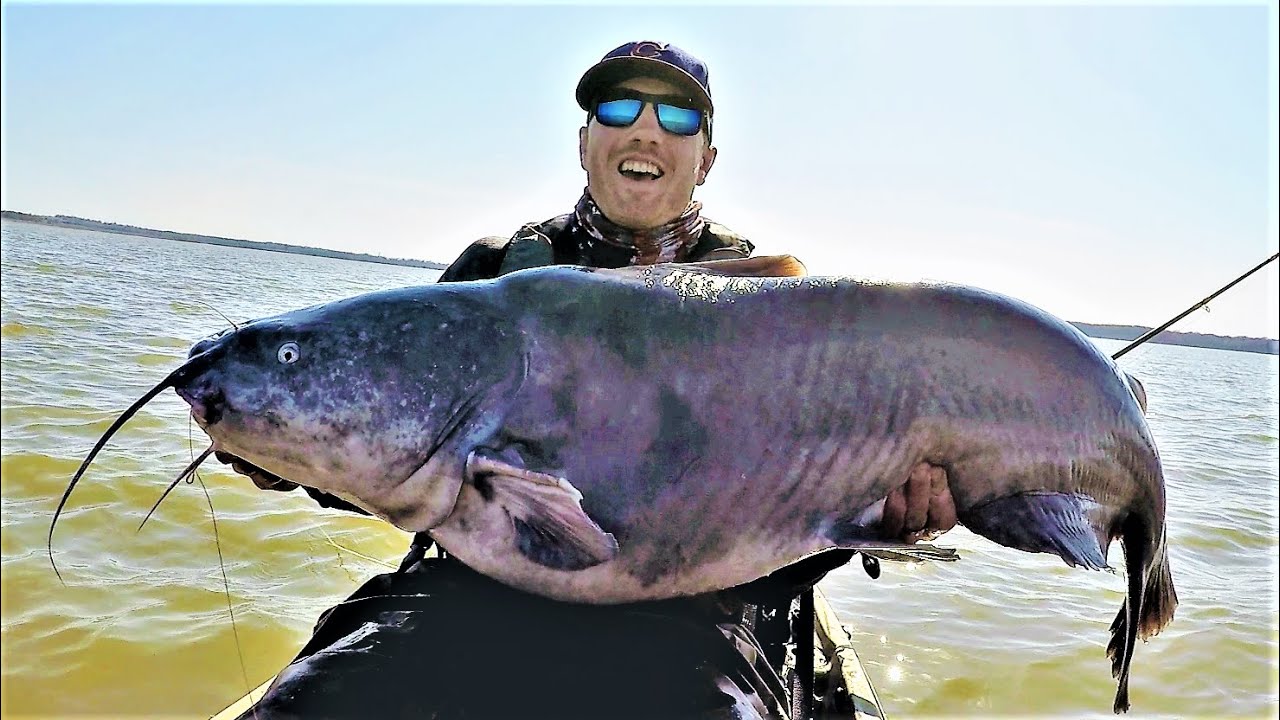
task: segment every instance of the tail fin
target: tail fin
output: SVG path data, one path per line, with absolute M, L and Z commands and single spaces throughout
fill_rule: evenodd
M 1163 530 L 1154 550 L 1152 562 L 1148 562 L 1147 551 L 1149 547 L 1147 525 L 1133 516 L 1125 524 L 1122 536 L 1128 582 L 1128 593 L 1124 604 L 1111 625 L 1111 638 L 1107 650 L 1107 656 L 1112 662 L 1112 675 L 1120 679 L 1113 709 L 1117 714 L 1129 710 L 1128 688 L 1129 670 L 1137 637 L 1141 637 L 1144 641 L 1160 632 L 1172 619 L 1178 602 L 1171 575 Z
M 1144 416 L 1147 414 L 1147 404 L 1148 406 L 1147 395 L 1143 383 L 1136 377 L 1126 372 L 1124 375 L 1132 392 L 1140 407 Z

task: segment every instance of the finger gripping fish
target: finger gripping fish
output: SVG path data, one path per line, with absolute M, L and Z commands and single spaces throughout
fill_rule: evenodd
M 1170 622 L 1177 602 L 1165 547 L 1165 490 L 1159 456 L 1135 394 L 1142 391 L 1074 327 L 1024 303 L 978 289 L 944 284 L 886 284 L 827 277 L 759 277 L 794 274 L 792 260 L 758 260 L 611 270 L 557 267 L 518 272 L 496 280 L 388 290 L 262 319 L 196 344 L 187 363 L 167 378 L 220 451 L 289 481 L 329 492 L 408 531 L 427 531 L 447 550 L 478 571 L 527 591 L 574 602 L 617 603 L 708 592 L 742 584 L 823 549 L 881 547 L 876 528 L 886 496 L 922 461 L 944 466 L 961 524 L 1009 548 L 1056 554 L 1071 566 L 1105 569 L 1110 541 L 1121 540 L 1128 588 L 1106 650 L 1119 683 L 1114 710 L 1127 710 L 1129 667 L 1137 637 L 1149 638 Z

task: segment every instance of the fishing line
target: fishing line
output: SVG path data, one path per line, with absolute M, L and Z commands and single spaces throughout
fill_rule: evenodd
M 239 637 L 224 559 L 221 547 L 216 515 L 209 492 L 198 472 L 193 472 L 194 477 L 200 484 L 206 498 L 210 511 L 214 536 L 224 588 L 227 605 L 241 671 L 246 690 L 246 695 L 251 694 L 253 689 L 248 679 L 246 666 Z M 253 716 L 257 719 L 256 702 L 253 711 Z M 207 452 L 212 452 L 212 448 Z
M 192 457 L 189 465 L 172 481 L 141 522 L 135 532 L 140 532 L 143 527 L 161 503 L 180 481 L 186 478 L 189 484 L 193 481 L 195 470 L 208 456 L 214 450 L 212 445 L 201 454 L 198 459 L 194 457 L 194 443 L 191 430 L 192 422 L 191 416 L 188 414 L 188 434 L 189 452 Z
M 199 465 L 205 461 L 214 450 L 212 443 L 210 447 L 203 451 L 198 457 L 194 458 L 191 462 L 170 484 L 155 503 L 140 524 L 135 532 L 140 532 L 143 527 L 161 503 L 168 495 L 182 480 L 186 479 L 191 482 Z
M 370 556 L 359 552 L 338 543 L 332 537 L 322 526 L 320 530 L 325 537 L 328 543 L 335 548 L 346 552 L 361 559 L 381 565 L 392 570 L 396 569 L 396 565 Z

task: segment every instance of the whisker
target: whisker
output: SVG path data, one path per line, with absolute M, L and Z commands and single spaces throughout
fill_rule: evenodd
M 52 539 L 57 522 L 73 490 L 91 463 L 113 435 L 144 406 L 164 390 L 175 385 L 183 373 L 190 371 L 196 360 L 204 356 L 197 356 L 197 358 L 192 358 L 171 373 L 127 408 L 112 424 L 91 450 L 72 477 L 55 510 L 47 538 L 47 549 L 50 562 L 60 582 L 65 583 L 55 562 L 52 550 Z
M 197 457 L 173 480 L 143 519 L 135 532 L 140 532 L 143 527 L 161 503 L 176 486 L 178 484 L 196 471 L 199 465 L 211 455 L 214 451 L 214 447 L 212 444 Z
M 240 327 L 214 306 L 206 302 L 198 300 L 193 300 L 193 302 L 203 305 L 211 310 L 232 326 L 235 331 L 239 331 Z

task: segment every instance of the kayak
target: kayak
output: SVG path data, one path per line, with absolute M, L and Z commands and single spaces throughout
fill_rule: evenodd
M 813 693 L 812 716 L 815 720 L 837 719 L 860 720 L 880 719 L 885 717 L 880 701 L 864 665 L 853 646 L 850 634 L 818 587 L 813 590 L 813 678 L 811 684 Z M 243 715 L 268 692 L 279 675 L 265 682 L 247 694 L 211 716 L 211 720 L 233 720 Z M 796 647 L 790 644 L 783 666 L 778 669 L 778 676 L 787 688 L 797 687 Z M 511 672 L 520 662 L 505 658 L 500 661 L 503 667 L 493 669 L 497 673 Z M 750 638 L 738 642 L 740 652 L 751 653 Z M 777 714 L 778 720 L 794 720 L 795 714 Z M 626 647 L 618 647 L 615 652 L 626 652 Z
M 858 720 L 884 717 L 882 706 L 864 666 L 854 648 L 850 634 L 819 589 L 814 588 L 815 666 L 815 692 L 821 699 L 817 704 L 815 716 L 819 718 L 852 718 Z

